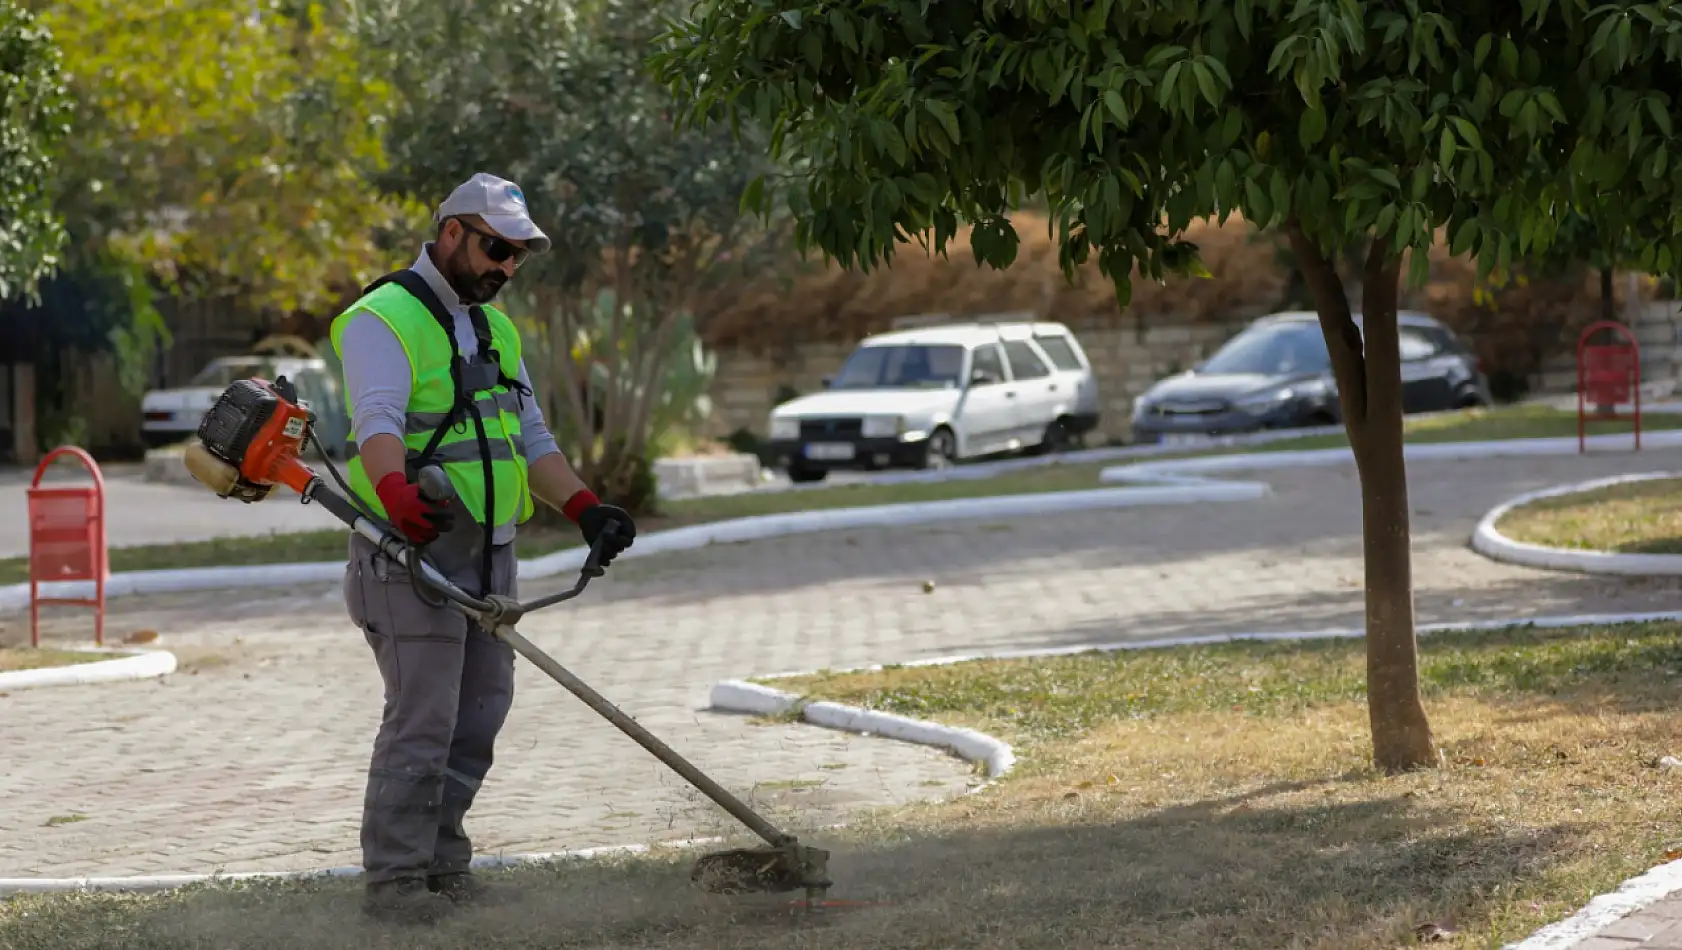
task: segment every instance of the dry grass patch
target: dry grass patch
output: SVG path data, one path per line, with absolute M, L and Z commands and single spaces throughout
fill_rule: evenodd
M 1673 709 L 1682 663 L 1676 624 L 1579 631 L 1434 636 L 1426 642 L 1425 683 L 1446 762 L 1441 769 L 1389 778 L 1369 770 L 1359 643 L 1251 644 L 887 671 L 809 680 L 815 693 L 996 728 L 1021 742 L 1023 770 L 993 788 L 961 799 L 865 815 L 844 834 L 795 829 L 806 841 L 834 849 L 835 898 L 875 903 L 811 919 L 791 914 L 784 897 L 708 898 L 687 889 L 682 858 L 627 859 L 526 870 L 504 876 L 525 898 L 513 908 L 466 913 L 434 930 L 382 932 L 360 921 L 355 882 L 201 888 L 147 897 L 101 895 L 25 897 L 0 905 L 0 946 L 22 950 L 402 947 L 406 950 L 538 950 L 589 948 L 880 950 L 1059 947 L 1365 950 L 1416 945 L 1421 927 L 1449 934 L 1442 947 L 1490 947 L 1522 936 L 1667 856 L 1677 839 L 1674 801 L 1682 774 L 1653 764 L 1680 744 Z
M 1682 479 L 1653 479 L 1543 499 L 1515 508 L 1499 520 L 1496 529 L 1513 540 L 1558 548 L 1626 553 L 1663 554 L 1682 554 Z
M 18 647 L 0 646 L 0 672 L 40 669 L 73 665 L 113 659 L 111 654 L 96 653 L 48 648 Z

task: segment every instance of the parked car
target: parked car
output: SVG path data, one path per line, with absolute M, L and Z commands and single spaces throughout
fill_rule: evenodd
M 1247 433 L 1261 430 L 1339 424 L 1342 417 L 1327 347 L 1316 315 L 1311 312 L 1285 312 L 1261 317 L 1193 369 L 1159 381 L 1134 400 L 1133 427 L 1135 442 L 1154 443 L 1179 437 Z M 1494 402 L 1476 356 L 1450 329 L 1427 314 L 1405 310 L 1398 315 L 1404 412 L 1408 414 L 1488 405 Z M 1354 315 L 1358 327 L 1363 325 L 1359 314 Z
M 317 413 L 316 434 L 336 459 L 342 456 L 348 432 L 348 417 L 339 382 L 324 359 L 262 355 L 242 355 L 214 359 L 182 387 L 149 390 L 142 398 L 142 438 L 147 447 L 157 447 L 182 441 L 194 436 L 202 419 L 225 389 L 235 381 L 255 376 L 272 381 L 283 374 L 296 386 L 300 401 Z
M 1083 438 L 1099 421 L 1097 385 L 1087 356 L 1072 332 L 1059 322 L 982 323 L 974 322 L 900 330 L 865 338 L 821 391 L 776 406 L 770 416 L 769 453 L 795 482 L 820 481 L 830 470 L 944 467 L 960 460 L 1012 452 L 1054 451 Z

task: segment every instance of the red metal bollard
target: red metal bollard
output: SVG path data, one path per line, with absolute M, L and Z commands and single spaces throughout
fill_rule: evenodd
M 95 642 L 102 647 L 105 606 L 105 585 L 108 575 L 104 482 L 97 463 L 86 451 L 74 446 L 61 446 L 46 454 L 37 467 L 31 487 L 27 490 L 30 534 L 31 644 L 39 647 L 39 606 L 44 604 L 91 606 L 95 608 Z M 93 485 L 41 487 L 40 482 L 47 467 L 60 455 L 75 456 L 92 474 Z M 40 583 L 92 581 L 96 590 L 93 598 L 44 598 L 39 595 Z

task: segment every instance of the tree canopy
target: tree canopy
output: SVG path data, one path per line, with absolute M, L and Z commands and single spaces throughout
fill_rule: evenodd
M 379 243 L 381 229 L 410 219 L 368 186 L 367 179 L 383 165 L 383 131 L 393 89 L 381 73 L 367 69 L 340 14 L 319 3 L 273 0 L 234 5 L 208 0 L 188 0 L 161 5 L 141 0 L 58 0 L 40 4 L 43 18 L 61 38 L 75 103 L 76 145 L 62 169 L 63 212 L 83 251 L 143 264 L 154 279 L 187 294 L 240 293 L 249 305 L 284 311 L 320 307 L 368 276 L 384 256 Z
M 1195 253 L 1176 236 L 1195 218 L 1240 212 L 1257 225 L 1290 225 L 1325 250 L 1373 234 L 1397 250 L 1427 247 L 1444 228 L 1455 251 L 1474 253 L 1487 269 L 1550 244 L 1564 208 L 1577 207 L 1604 231 L 1640 234 L 1644 269 L 1667 272 L 1682 262 L 1677 214 L 1682 172 L 1667 155 L 1675 128 L 1676 62 L 1682 51 L 1682 10 L 1668 3 L 1598 4 L 1580 0 L 1526 0 L 1506 4 L 1374 3 L 1357 0 L 1164 0 L 1154 3 L 975 0 L 942 3 L 716 0 L 672 28 L 654 64 L 694 118 L 747 115 L 774 129 L 773 151 L 806 172 L 790 189 L 802 243 L 867 268 L 891 257 L 898 243 L 928 234 L 940 250 L 962 221 L 973 223 L 976 260 L 1000 267 L 1011 262 L 1016 241 L 1006 214 L 1029 193 L 1046 192 L 1068 267 L 1094 253 L 1126 299 L 1133 265 L 1149 277 L 1197 268 Z
M 54 171 L 60 144 L 66 135 L 70 104 L 62 76 L 61 52 L 50 30 L 28 11 L 9 3 L 0 5 L 0 302 L 15 296 L 34 297 L 40 280 L 54 270 L 66 235 L 55 206 Z

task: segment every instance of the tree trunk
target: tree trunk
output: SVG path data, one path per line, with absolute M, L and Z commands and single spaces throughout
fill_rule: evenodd
M 1287 232 L 1315 301 L 1337 380 L 1345 426 L 1353 450 L 1361 486 L 1364 543 L 1368 706 L 1375 765 L 1389 773 L 1430 766 L 1438 762 L 1429 722 L 1420 697 L 1411 577 L 1409 500 L 1403 451 L 1402 404 L 1397 308 L 1401 261 L 1382 240 L 1371 243 L 1362 278 L 1364 345 L 1337 274 L 1329 258 L 1292 223 Z
M 37 384 L 34 364 L 25 362 L 12 364 L 14 453 L 20 465 L 31 467 L 36 466 L 42 456 L 38 446 Z
M 1601 319 L 1611 321 L 1617 318 L 1615 303 L 1614 286 L 1614 274 L 1611 267 L 1600 268 Z

